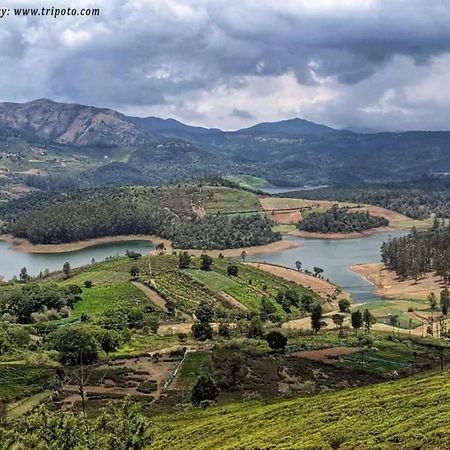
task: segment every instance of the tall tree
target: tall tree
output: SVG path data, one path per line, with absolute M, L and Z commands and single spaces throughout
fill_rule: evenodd
M 311 317 L 311 326 L 314 333 L 315 335 L 319 332 L 323 325 L 322 319 L 323 315 L 322 310 L 322 306 L 319 304 L 315 304 L 312 310 Z
M 363 326 L 363 316 L 359 309 L 355 311 L 351 313 L 351 321 L 352 327 L 355 331 L 356 336 L 358 334 L 358 330 Z

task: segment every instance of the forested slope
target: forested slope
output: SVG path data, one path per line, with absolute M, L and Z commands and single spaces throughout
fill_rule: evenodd
M 280 235 L 272 231 L 270 221 L 257 212 L 260 206 L 256 195 L 222 186 L 204 186 L 200 184 L 185 184 L 154 188 L 132 187 L 95 189 L 62 193 L 33 194 L 16 201 L 0 206 L 0 216 L 4 222 L 4 231 L 20 238 L 25 238 L 35 244 L 54 244 L 70 242 L 106 236 L 152 234 L 172 240 L 174 247 L 181 248 L 220 249 L 242 247 L 265 244 L 280 239 Z M 240 215 L 239 211 L 252 210 L 257 213 L 251 215 Z M 210 204 L 216 214 L 206 214 Z

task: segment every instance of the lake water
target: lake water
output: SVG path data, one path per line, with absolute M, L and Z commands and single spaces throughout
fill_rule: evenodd
M 295 262 L 301 260 L 303 270 L 308 269 L 312 271 L 314 266 L 324 268 L 323 276 L 350 293 L 356 302 L 361 303 L 381 298 L 374 294 L 374 286 L 361 276 L 348 270 L 348 266 L 359 263 L 381 262 L 380 250 L 381 244 L 390 238 L 402 235 L 406 232 L 395 232 L 391 233 L 383 233 L 361 238 L 351 239 L 317 239 L 294 237 L 283 238 L 295 242 L 301 246 L 280 252 L 248 256 L 252 261 L 267 262 L 296 269 Z
M 60 253 L 32 253 L 20 252 L 12 250 L 10 243 L 0 241 L 0 275 L 7 279 L 11 279 L 14 275 L 18 276 L 22 267 L 26 267 L 29 275 L 38 275 L 40 271 L 44 271 L 47 267 L 50 271 L 61 269 L 64 263 L 68 261 L 72 267 L 78 267 L 90 263 L 93 257 L 97 261 L 104 260 L 106 257 L 124 255 L 126 250 L 135 251 L 144 254 L 149 252 L 156 247 L 150 242 L 146 241 L 127 241 L 104 244 L 94 246 L 75 251 Z
M 295 261 L 300 260 L 303 264 L 302 268 L 312 270 L 315 265 L 324 269 L 324 277 L 351 293 L 356 302 L 366 302 L 374 299 L 381 298 L 374 294 L 374 286 L 362 277 L 348 270 L 347 266 L 359 263 L 380 262 L 380 249 L 382 242 L 406 232 L 394 232 L 378 234 L 362 238 L 337 240 L 290 237 L 283 238 L 296 242 L 299 247 L 269 254 L 251 255 L 250 260 L 277 264 L 295 269 Z M 62 268 L 64 262 L 68 261 L 73 268 L 90 263 L 93 257 L 98 262 L 110 256 L 124 255 L 127 250 L 131 250 L 144 254 L 154 249 L 154 245 L 145 241 L 126 241 L 99 245 L 72 252 L 58 253 L 29 253 L 13 251 L 9 243 L 0 241 L 0 275 L 10 280 L 14 275 L 18 276 L 21 268 L 26 267 L 29 275 L 35 275 L 47 268 L 52 271 Z

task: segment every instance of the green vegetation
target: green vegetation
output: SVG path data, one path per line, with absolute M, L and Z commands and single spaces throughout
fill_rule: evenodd
M 357 184 L 350 186 L 336 186 L 306 191 L 290 192 L 282 195 L 289 197 L 294 197 L 298 196 L 305 199 L 322 200 L 348 201 L 359 204 L 370 204 L 380 206 L 403 214 L 413 219 L 428 219 L 433 213 L 437 216 L 446 218 L 450 217 L 450 207 L 449 182 L 445 177 L 431 176 L 424 176 L 419 179 L 402 183 L 380 184 Z
M 388 226 L 389 222 L 385 217 L 373 216 L 366 212 L 351 212 L 346 208 L 340 208 L 335 205 L 325 212 L 313 212 L 308 215 L 297 225 L 298 229 L 309 232 L 330 233 L 346 233 L 359 232 L 379 227 Z
M 381 251 L 383 262 L 389 270 L 393 271 L 402 279 L 410 277 L 417 280 L 425 274 L 432 271 L 439 275 L 447 282 L 450 280 L 450 254 L 449 250 L 450 244 L 450 228 L 444 223 L 436 219 L 431 230 L 419 232 L 414 230 L 407 236 L 396 238 L 383 243 Z
M 30 396 L 48 389 L 54 389 L 58 387 L 60 383 L 55 367 L 35 366 L 24 363 L 23 364 L 3 363 L 0 366 L 0 401 L 12 401 L 21 398 Z
M 211 357 L 210 353 L 206 352 L 188 352 L 183 362 L 178 379 L 178 383 L 182 386 L 189 387 L 193 386 L 197 378 L 202 372 L 204 364 L 209 361 Z
M 152 306 L 146 296 L 137 288 L 129 283 L 120 283 L 112 285 L 100 285 L 87 289 L 83 289 L 80 301 L 75 304 L 70 317 L 70 321 L 80 319 L 82 314 L 87 314 L 91 319 L 95 319 L 101 316 L 101 314 L 110 309 L 120 308 L 124 309 L 131 308 L 138 306 Z
M 450 373 L 443 372 L 437 374 L 422 376 L 345 391 L 285 401 L 267 405 L 256 402 L 248 402 L 212 408 L 205 411 L 197 410 L 161 418 L 157 421 L 164 431 L 155 437 L 154 448 L 194 448 L 198 449 L 215 448 L 257 447 L 262 448 L 287 448 L 330 449 L 334 448 L 368 450 L 393 448 L 433 450 L 446 447 L 448 443 L 447 423 L 449 419 L 447 405 L 450 400 Z
M 249 175 L 238 175 L 230 176 L 232 175 L 225 177 L 225 178 L 239 185 L 244 188 L 255 189 L 263 188 L 269 185 L 267 181 L 261 178 L 255 176 Z
M 157 235 L 171 240 L 174 246 L 178 248 L 220 249 L 260 245 L 266 244 L 280 239 L 280 235 L 272 230 L 270 220 L 259 214 L 229 216 L 228 212 L 259 211 L 261 207 L 255 194 L 219 185 L 207 186 L 192 183 L 154 188 L 136 187 L 108 188 L 77 191 L 29 194 L 18 201 L 0 205 L 0 217 L 5 222 L 4 231 L 28 240 L 34 244 L 58 244 L 107 236 L 128 235 Z

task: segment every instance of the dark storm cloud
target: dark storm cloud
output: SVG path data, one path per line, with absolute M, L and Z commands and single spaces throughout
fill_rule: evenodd
M 28 19 L 9 17 L 2 20 L 0 32 L 1 63 L 0 92 L 2 99 L 21 101 L 44 96 L 61 100 L 106 106 L 129 111 L 161 107 L 163 111 L 182 112 L 184 118 L 208 117 L 208 100 L 212 105 L 218 89 L 233 92 L 252 88 L 250 79 L 277 77 L 292 73 L 300 85 L 325 87 L 338 97 L 298 108 L 315 119 L 348 126 L 374 117 L 378 126 L 391 126 L 396 109 L 404 112 L 410 108 L 422 108 L 422 117 L 430 113 L 436 102 L 414 101 L 405 93 L 401 80 L 380 76 L 403 58 L 408 59 L 408 73 L 403 74 L 405 82 L 418 83 L 432 71 L 435 58 L 445 57 L 450 50 L 450 1 L 398 0 L 307 0 L 252 0 L 233 2 L 222 0 L 103 0 L 95 3 L 102 10 L 100 18 Z M 247 95 L 241 102 L 216 118 L 229 117 L 235 120 L 260 119 L 260 112 L 253 109 L 252 98 Z M 397 105 L 389 110 L 385 103 L 376 107 L 388 89 L 395 89 L 387 101 Z M 275 119 L 284 112 L 278 104 L 272 112 Z M 439 104 L 439 109 L 450 113 L 450 104 Z M 196 100 L 203 102 L 204 111 L 195 110 Z M 73 1 L 73 6 L 87 6 L 84 0 Z M 398 127 L 410 126 L 400 117 Z
M 242 119 L 253 119 L 253 115 L 247 111 L 245 110 L 237 109 L 235 108 L 230 115 L 230 116 Z

